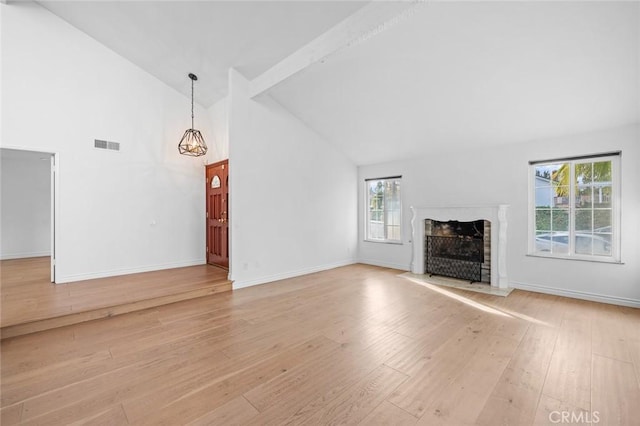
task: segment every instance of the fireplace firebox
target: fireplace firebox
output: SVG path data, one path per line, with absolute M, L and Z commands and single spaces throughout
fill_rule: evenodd
M 410 270 L 413 274 L 420 275 L 425 274 L 426 254 L 426 235 L 431 235 L 430 220 L 447 221 L 451 219 L 462 221 L 472 221 L 483 219 L 485 223 L 484 230 L 484 257 L 482 281 L 490 284 L 492 288 L 501 289 L 509 289 L 507 258 L 507 246 L 508 212 L 509 206 L 505 204 L 494 205 L 411 206 L 410 209 L 412 213 L 411 222 L 412 257 Z
M 467 280 L 471 282 L 490 282 L 488 278 L 483 279 L 483 269 L 488 273 L 488 267 L 482 268 L 485 261 L 486 244 L 485 239 L 485 223 L 490 224 L 482 220 L 463 222 L 451 220 L 444 222 L 427 219 L 425 223 L 425 272 L 430 275 L 438 275 Z

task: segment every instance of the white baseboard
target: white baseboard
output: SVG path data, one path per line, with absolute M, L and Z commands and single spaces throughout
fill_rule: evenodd
M 0 255 L 0 260 L 7 260 L 27 258 L 42 257 L 50 256 L 52 252 L 48 251 L 44 251 L 42 252 L 32 252 L 26 253 L 8 254 L 4 254 Z
M 281 280 L 309 274 L 354 264 L 357 263 L 354 258 L 343 261 L 307 268 L 276 274 L 249 280 L 239 280 L 233 282 L 233 289 L 236 290 L 242 288 L 258 285 Z
M 396 269 L 404 271 L 410 271 L 410 266 L 407 264 L 400 264 L 382 261 L 377 260 L 365 259 L 358 259 L 358 263 L 389 268 Z
M 86 280 L 102 278 L 139 273 L 170 269 L 193 266 L 202 265 L 206 264 L 205 259 L 204 258 L 194 260 L 145 266 L 143 267 L 110 270 L 92 273 L 76 274 L 62 276 L 56 273 L 56 284 L 60 284 Z
M 509 287 L 519 289 L 535 292 L 555 295 L 603 303 L 640 308 L 640 300 L 598 294 L 557 288 L 533 284 L 529 284 L 511 281 L 509 283 Z

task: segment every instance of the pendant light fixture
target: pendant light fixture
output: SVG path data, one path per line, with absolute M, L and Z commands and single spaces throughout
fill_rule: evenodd
M 193 93 L 194 83 L 198 77 L 194 74 L 190 73 L 188 76 L 191 80 L 191 116 L 192 124 L 190 129 L 186 130 L 181 140 L 178 145 L 179 152 L 180 154 L 198 157 L 206 154 L 208 148 L 200 131 L 195 129 L 194 128 L 194 97 Z

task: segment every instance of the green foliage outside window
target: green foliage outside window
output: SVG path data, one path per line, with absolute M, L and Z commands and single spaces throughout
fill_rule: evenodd
M 569 228 L 569 217 L 567 208 L 536 208 L 535 222 L 537 231 L 567 231 Z M 611 226 L 611 212 L 609 209 L 597 210 L 577 210 L 575 217 L 575 229 L 578 231 L 586 231 L 599 230 Z

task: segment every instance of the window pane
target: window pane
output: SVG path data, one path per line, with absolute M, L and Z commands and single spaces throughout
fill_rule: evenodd
M 553 170 L 555 170 L 553 165 L 536 165 L 534 171 L 536 179 L 535 180 L 535 187 L 547 187 L 551 186 L 551 174 Z
M 594 231 L 601 233 L 611 233 L 612 227 L 612 219 L 611 210 L 609 209 L 604 210 L 596 209 L 594 212 Z
M 556 190 L 556 196 L 568 196 L 568 188 L 570 184 L 570 163 L 558 163 L 547 166 L 551 168 L 551 176 L 552 184 Z M 565 188 L 566 192 L 562 193 L 558 192 L 558 188 Z
M 577 233 L 575 237 L 575 252 L 578 254 L 586 254 L 590 255 L 594 253 L 592 251 L 593 241 L 593 234 L 581 234 Z
M 535 249 L 536 252 L 546 252 L 551 253 L 551 233 L 545 232 L 536 232 Z
M 384 239 L 383 216 L 384 186 L 383 181 L 371 181 L 368 183 L 369 207 L 368 238 L 373 239 Z
M 593 206 L 597 208 L 611 208 L 611 200 L 612 188 L 610 184 L 605 185 L 598 185 L 594 186 L 593 191 Z
M 552 239 L 551 252 L 558 254 L 569 254 L 568 243 L 568 233 L 564 232 L 553 232 L 552 235 Z
M 581 184 L 588 184 L 592 182 L 593 172 L 592 174 L 593 163 L 579 163 L 575 165 L 575 175 L 576 183 Z
M 568 254 L 568 234 L 565 232 L 553 232 L 549 233 L 539 232 L 536 236 L 535 248 L 536 252 L 562 254 Z
M 610 235 L 604 234 L 596 234 L 584 233 L 586 234 L 577 233 L 575 237 L 575 250 L 577 254 L 607 256 L 611 256 L 611 244 Z
M 555 165 L 539 165 L 534 167 L 535 202 L 535 206 L 540 207 L 550 207 L 553 202 L 554 193 L 553 184 L 551 178 L 552 172 L 559 166 Z
M 603 256 L 612 256 L 611 239 L 611 234 L 604 234 L 595 233 L 593 236 L 593 254 Z
M 612 165 L 612 161 L 606 161 L 602 162 L 597 162 L 593 163 L 593 182 L 602 182 L 611 183 L 612 177 L 611 178 Z
M 396 226 L 400 225 L 400 211 L 398 210 L 394 210 L 392 211 L 388 211 L 387 214 L 387 219 L 388 217 L 387 223 L 388 225 L 392 225 Z
M 588 209 L 581 209 L 576 211 L 575 220 L 575 226 L 576 232 L 584 231 L 591 232 L 593 229 L 593 214 L 592 210 Z
M 554 196 L 554 192 L 552 186 L 542 186 L 540 187 L 536 187 L 535 192 L 535 206 L 540 207 L 549 207 L 552 205 L 552 201 Z
M 551 231 L 551 209 L 536 209 L 536 231 Z
M 388 226 L 387 229 L 387 239 L 393 241 L 399 241 L 400 239 L 400 227 L 398 226 Z
M 558 186 L 554 188 L 553 207 L 568 207 L 570 202 L 569 199 L 569 186 Z
M 554 231 L 568 231 L 569 227 L 569 211 L 566 209 L 552 209 L 552 228 L 550 228 Z
M 593 186 L 577 186 L 576 203 L 576 208 L 592 208 L 592 200 Z

